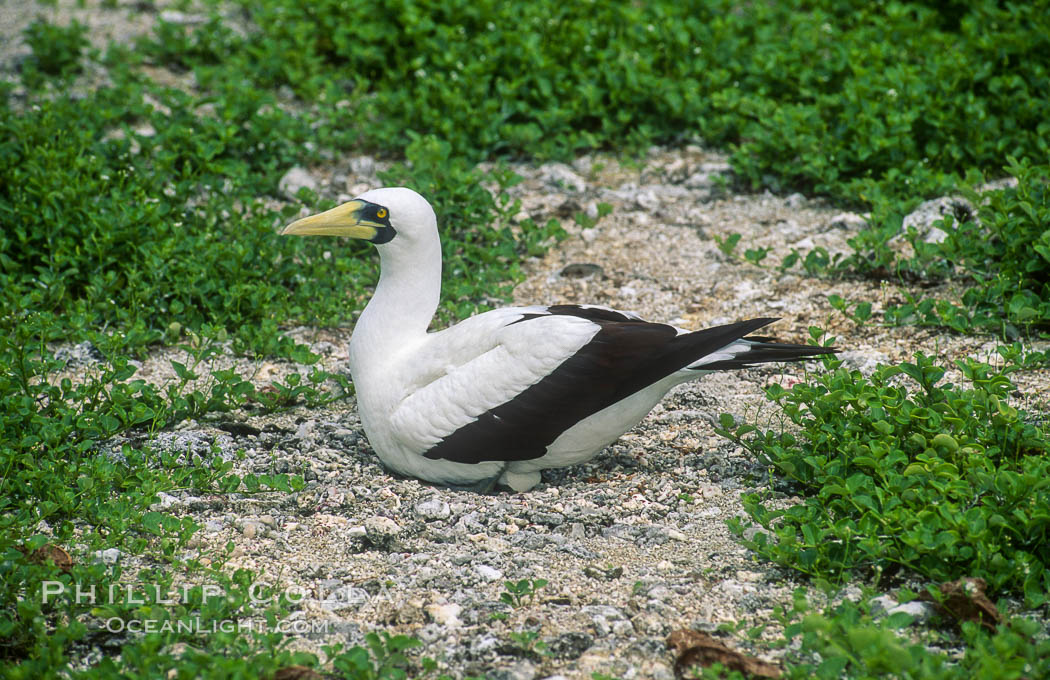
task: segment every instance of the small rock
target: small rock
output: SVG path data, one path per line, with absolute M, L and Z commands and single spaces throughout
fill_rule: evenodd
M 639 634 L 650 637 L 663 637 L 670 631 L 670 624 L 662 617 L 656 614 L 642 613 L 637 615 L 632 619 L 633 627 Z
M 315 420 L 304 420 L 298 427 L 294 438 L 298 440 L 312 440 L 314 431 L 316 427 L 317 423 Z
M 190 14 L 175 10 L 164 10 L 160 12 L 159 17 L 164 22 L 181 25 L 194 25 L 206 23 L 207 19 L 205 15 L 199 14 Z
M 550 654 L 557 659 L 568 660 L 574 660 L 578 658 L 588 649 L 594 644 L 594 638 L 586 633 L 578 632 L 568 632 L 559 635 L 549 642 L 547 648 Z
M 868 224 L 864 217 L 855 213 L 844 212 L 833 216 L 828 223 L 828 227 L 832 228 L 848 230 L 860 230 Z
M 748 589 L 743 583 L 734 580 L 726 579 L 721 582 L 716 586 L 717 590 L 729 598 L 734 599 L 738 599 L 747 593 Z
M 729 163 L 725 161 L 708 161 L 700 164 L 699 168 L 700 172 L 711 174 L 729 174 L 731 171 L 731 167 Z
M 70 348 L 62 348 L 57 350 L 54 355 L 56 360 L 63 361 L 72 366 L 91 365 L 99 363 L 103 361 L 104 357 L 100 350 L 89 341 L 84 341 Z
M 536 666 L 532 663 L 526 660 L 521 660 L 508 667 L 489 671 L 485 676 L 490 680 L 535 680 L 538 673 Z
M 574 170 L 582 174 L 586 174 L 592 171 L 593 165 L 593 160 L 588 156 L 580 156 L 571 163 Z
M 914 618 L 913 623 L 923 623 L 927 621 L 936 614 L 936 609 L 932 604 L 916 600 L 893 607 L 886 611 L 886 615 L 893 615 L 899 613 L 906 613 Z
M 427 614 L 436 622 L 448 628 L 455 628 L 461 626 L 462 622 L 459 618 L 462 608 L 459 604 L 432 604 L 426 607 Z
M 594 617 L 600 616 L 609 620 L 620 620 L 625 618 L 624 613 L 617 608 L 610 605 L 599 604 L 597 605 L 586 605 L 580 609 L 582 614 Z
M 651 188 L 647 188 L 638 192 L 633 196 L 635 204 L 639 209 L 650 212 L 658 209 L 661 205 L 661 201 L 656 192 Z
M 401 527 L 393 520 L 389 518 L 380 516 L 374 516 L 365 520 L 364 525 L 366 532 L 367 539 L 373 544 L 380 547 L 388 545 L 397 535 L 401 531 Z
M 838 354 L 836 358 L 842 361 L 846 367 L 860 371 L 863 375 L 868 376 L 872 375 L 880 363 L 884 364 L 889 363 L 889 358 L 887 354 L 883 352 L 871 350 L 847 350 Z
M 539 178 L 554 188 L 562 188 L 569 189 L 578 193 L 585 191 L 587 187 L 585 180 L 568 166 L 562 163 L 547 163 L 539 168 Z
M 599 637 L 606 637 L 613 632 L 612 626 L 608 620 L 602 616 L 596 616 L 592 618 L 595 634 Z
M 766 537 L 767 543 L 773 543 L 774 535 L 759 525 L 754 525 L 745 529 L 742 535 L 743 538 L 748 541 L 755 540 L 757 536 L 761 534 Z
M 476 638 L 470 643 L 471 654 L 476 657 L 480 657 L 484 656 L 489 652 L 498 649 L 502 644 L 500 640 L 494 636 L 486 634 Z
M 688 539 L 686 535 L 680 531 L 676 529 L 672 528 L 668 528 L 667 533 L 668 537 L 672 540 L 680 542 L 686 542 Z
M 655 585 L 650 588 L 647 594 L 650 599 L 665 601 L 671 598 L 673 595 L 672 591 L 664 585 Z M 660 563 L 670 565 L 670 562 L 664 561 Z
M 596 277 L 600 278 L 604 275 L 602 267 L 596 264 L 588 263 L 573 263 L 565 266 L 560 272 L 559 275 L 566 278 L 585 278 Z
M 450 556 L 449 561 L 455 566 L 463 566 L 469 564 L 473 559 L 472 555 L 465 553 L 461 553 Z
M 305 187 L 313 191 L 317 191 L 319 185 L 318 180 L 314 177 L 306 170 L 300 167 L 293 167 L 279 180 L 278 187 L 279 191 L 285 196 L 290 199 L 295 200 L 299 191 Z
M 322 341 L 315 344 L 311 347 L 311 351 L 317 354 L 328 356 L 336 353 L 340 349 L 332 343 L 326 341 Z
M 870 611 L 873 616 L 877 616 L 885 613 L 899 606 L 899 602 L 888 595 L 884 595 L 874 598 L 870 602 Z
M 483 580 L 491 582 L 497 581 L 503 578 L 503 575 L 501 571 L 488 565 L 483 564 L 479 564 L 474 566 L 475 571 Z
M 710 173 L 701 172 L 697 172 L 688 177 L 684 182 L 684 186 L 693 189 L 710 189 L 714 187 L 714 182 Z
M 124 554 L 117 548 L 110 548 L 108 549 L 96 551 L 94 554 L 96 562 L 100 562 L 107 565 L 113 565 L 117 563 Z
M 244 520 L 237 525 L 246 539 L 253 539 L 257 537 L 261 537 L 265 532 L 265 526 L 260 522 L 256 520 Z
M 451 512 L 449 504 L 436 495 L 415 505 L 414 510 L 416 515 L 425 520 L 442 520 L 450 518 Z
M 594 579 L 610 581 L 621 577 L 624 571 L 622 566 L 613 567 L 608 569 L 604 569 L 590 565 L 583 568 L 583 573 L 587 576 Z
M 350 160 L 350 169 L 353 174 L 360 176 L 370 177 L 374 175 L 376 170 L 376 165 L 374 157 L 366 155 L 355 157 Z
M 962 197 L 952 196 L 930 200 L 921 204 L 903 219 L 901 233 L 907 233 L 909 228 L 915 228 L 922 236 L 924 243 L 939 243 L 947 238 L 947 234 L 943 229 L 933 225 L 948 216 L 952 216 L 956 224 L 968 221 L 976 221 L 976 212 L 972 203 Z
M 702 483 L 697 486 L 697 491 L 703 498 L 713 498 L 721 496 L 723 492 L 721 488 L 713 484 L 707 483 Z
M 155 511 L 157 510 L 171 508 L 179 504 L 179 499 L 169 494 L 162 492 L 157 493 L 158 502 L 151 505 L 150 509 Z
M 564 515 L 560 513 L 535 513 L 532 518 L 533 522 L 536 524 L 554 527 L 560 526 L 564 523 L 565 519 Z
M 988 182 L 979 186 L 976 188 L 977 192 L 983 194 L 987 192 L 1007 189 L 1010 188 L 1016 188 L 1019 183 L 1016 177 L 1009 176 Z

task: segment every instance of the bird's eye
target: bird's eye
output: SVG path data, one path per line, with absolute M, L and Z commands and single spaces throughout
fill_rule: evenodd
M 388 213 L 388 211 L 384 208 L 379 208 L 376 213 L 376 215 L 379 219 L 383 219 L 387 217 Z

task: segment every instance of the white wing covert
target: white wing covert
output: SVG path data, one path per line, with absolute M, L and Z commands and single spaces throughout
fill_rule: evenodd
M 587 320 L 570 316 L 550 316 L 541 307 L 499 310 L 474 317 L 445 331 L 433 334 L 419 352 L 420 360 L 427 367 L 417 373 L 432 377 L 426 384 L 415 384 L 390 415 L 394 436 L 407 448 L 421 453 L 429 450 L 453 432 L 474 421 L 481 415 L 509 401 L 548 375 L 589 341 L 600 327 Z M 529 323 L 514 323 L 529 317 Z

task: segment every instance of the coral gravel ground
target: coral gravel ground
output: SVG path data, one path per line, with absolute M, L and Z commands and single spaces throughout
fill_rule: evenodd
M 360 644 L 366 632 L 381 629 L 419 637 L 423 651 L 454 677 L 483 674 L 493 678 L 590 677 L 595 671 L 618 677 L 673 678 L 673 658 L 664 641 L 675 628 L 714 629 L 727 622 L 767 623 L 774 606 L 788 604 L 801 581 L 791 573 L 758 562 L 729 533 L 725 519 L 742 513 L 738 495 L 768 482 L 768 472 L 744 451 L 714 434 L 713 421 L 724 411 L 759 423 L 776 422 L 774 408 L 763 398 L 763 387 L 777 381 L 786 387 L 804 378 L 805 367 L 765 367 L 714 375 L 676 389 L 645 421 L 587 465 L 544 473 L 544 484 L 529 493 L 484 496 L 437 487 L 386 473 L 366 442 L 350 396 L 323 408 L 296 408 L 276 416 L 235 412 L 158 435 L 152 446 L 205 452 L 215 445 L 230 459 L 243 449 L 236 473 L 305 472 L 307 488 L 296 493 L 261 493 L 250 497 L 165 495 L 160 504 L 169 512 L 189 515 L 205 529 L 190 544 L 206 558 L 234 545 L 226 566 L 257 571 L 261 581 L 306 594 L 290 618 L 296 647 L 313 651 L 333 642 Z M 770 330 L 784 341 L 805 341 L 808 325 L 822 325 L 835 335 L 847 364 L 869 373 L 877 363 L 905 361 L 920 348 L 947 360 L 969 356 L 991 361 L 996 342 L 913 328 L 858 327 L 827 305 L 828 294 L 878 301 L 899 294 L 893 287 L 860 282 L 829 283 L 737 262 L 718 251 L 713 237 L 737 231 L 749 242 L 783 254 L 803 240 L 836 252 L 862 223 L 861 218 L 800 196 L 726 194 L 717 178 L 728 169 L 722 157 L 696 148 L 653 150 L 640 166 L 584 156 L 573 165 L 516 166 L 525 181 L 513 190 L 524 206 L 521 219 L 597 212 L 599 203 L 611 204 L 613 212 L 585 229 L 577 225 L 562 245 L 527 263 L 528 277 L 513 292 L 517 304 L 568 302 L 607 304 L 692 328 L 763 315 L 783 317 Z M 290 333 L 321 356 L 326 370 L 345 372 L 349 329 L 297 328 Z M 359 160 L 311 170 L 323 194 L 338 198 L 375 185 L 374 175 L 355 175 L 349 167 L 374 168 L 375 164 Z M 514 608 L 499 602 L 507 581 L 541 578 L 550 581 L 526 607 Z M 164 349 L 148 357 L 138 375 L 162 383 L 178 355 Z M 282 362 L 240 367 L 263 383 L 295 367 Z M 1050 373 L 1022 375 L 1024 394 L 1047 394 Z M 541 654 L 511 634 L 535 630 L 547 649 Z M 146 558 L 131 557 L 128 566 L 146 566 Z M 105 650 L 85 650 L 85 661 Z

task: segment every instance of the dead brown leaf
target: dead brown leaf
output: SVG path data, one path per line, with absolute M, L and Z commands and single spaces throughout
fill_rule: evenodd
M 73 561 L 69 553 L 62 548 L 53 544 L 46 544 L 28 554 L 29 561 L 36 564 L 46 564 L 49 560 L 55 564 L 60 570 L 67 573 L 70 572 L 73 565 Z M 24 553 L 28 552 L 25 549 L 19 548 Z
M 297 665 L 282 668 L 276 671 L 272 676 L 272 680 L 324 680 L 325 676 L 318 672 L 308 667 Z
M 995 605 L 985 594 L 986 582 L 980 578 L 963 578 L 956 581 L 940 584 L 939 589 L 942 596 L 941 600 L 924 591 L 918 599 L 931 603 L 942 615 L 947 614 L 959 622 L 969 621 L 978 623 L 989 630 L 994 631 L 997 624 L 1002 623 L 1002 617 Z
M 683 629 L 671 632 L 667 640 L 667 646 L 675 651 L 676 658 L 675 667 L 676 676 L 682 678 L 689 669 L 697 666 L 706 667 L 719 663 L 728 669 L 741 672 L 750 677 L 771 679 L 780 678 L 780 670 L 777 666 L 743 654 L 729 648 L 719 641 L 707 634 L 693 630 Z

